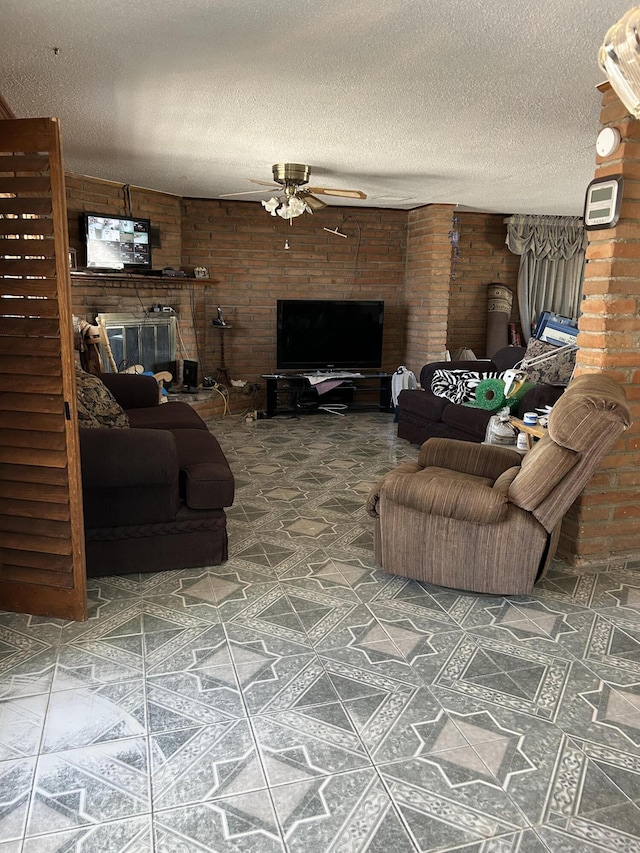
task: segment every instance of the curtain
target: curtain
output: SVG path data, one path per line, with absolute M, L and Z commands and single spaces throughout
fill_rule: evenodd
M 582 218 L 578 217 L 538 216 L 515 215 L 506 219 L 507 231 L 506 243 L 510 251 L 521 256 L 517 288 L 521 324 L 525 342 L 530 338 L 532 328 L 542 312 L 547 311 L 577 319 L 580 311 L 587 242 L 587 237 Z

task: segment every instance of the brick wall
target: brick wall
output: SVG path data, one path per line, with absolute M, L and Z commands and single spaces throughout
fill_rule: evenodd
M 207 266 L 211 280 L 162 280 L 138 277 L 123 281 L 110 276 L 74 276 L 72 280 L 72 311 L 92 321 L 97 313 L 116 312 L 140 313 L 158 302 L 175 308 L 181 335 L 178 357 L 199 360 L 202 375 L 211 375 L 220 364 L 221 334 L 224 334 L 225 362 L 233 378 L 256 382 L 261 374 L 275 369 L 275 307 L 277 298 L 356 298 L 385 300 L 384 368 L 391 370 L 403 361 L 405 324 L 404 287 L 406 212 L 335 207 L 296 219 L 293 224 L 269 216 L 258 202 L 222 202 L 204 199 L 183 199 L 162 193 L 131 187 L 131 212 L 149 218 L 160 230 L 161 248 L 153 250 L 153 267 L 178 266 L 192 274 L 194 266 Z M 68 173 L 66 177 L 70 243 L 78 252 L 79 265 L 83 264 L 79 217 L 84 210 L 124 215 L 126 211 L 125 188 L 120 184 Z M 222 333 L 210 324 L 219 305 L 232 328 Z M 347 239 L 325 232 L 323 228 L 340 226 Z M 283 249 L 287 238 L 291 249 Z
M 173 282 L 139 279 L 123 282 L 115 279 L 74 277 L 72 290 L 73 310 L 91 320 L 98 312 L 139 312 L 158 302 L 176 309 L 183 343 L 179 356 L 199 360 L 203 375 L 211 375 L 220 364 L 220 336 L 224 333 L 225 361 L 233 378 L 256 382 L 261 373 L 275 369 L 275 306 L 277 298 L 372 298 L 385 300 L 384 368 L 390 370 L 405 362 L 418 372 L 423 364 L 461 346 L 469 346 L 484 356 L 486 316 L 486 285 L 495 280 L 515 286 L 518 259 L 505 249 L 502 216 L 460 213 L 461 249 L 454 282 L 450 282 L 452 259 L 450 237 L 453 206 L 433 205 L 409 212 L 331 206 L 317 213 L 297 218 L 292 225 L 277 217 L 270 217 L 258 203 L 185 198 L 133 187 L 129 189 L 132 214 L 147 217 L 160 229 L 161 247 L 153 250 L 153 267 L 178 266 L 192 274 L 194 266 L 207 266 L 211 279 Z M 85 210 L 125 215 L 128 201 L 126 187 L 115 182 L 70 174 L 66 175 L 70 242 L 78 252 L 79 265 L 83 264 L 79 216 Z M 210 325 L 219 305 L 232 328 L 222 334 Z M 338 226 L 347 240 L 323 230 Z
M 217 283 L 204 293 L 197 310 L 198 331 L 208 363 L 216 366 L 220 332 L 209 323 L 220 305 L 225 319 L 233 328 L 225 333 L 225 359 L 232 376 L 255 382 L 261 373 L 274 371 L 276 365 L 276 299 L 281 298 L 330 298 L 383 299 L 385 303 L 385 321 L 383 367 L 391 371 L 401 363 L 404 345 L 404 279 L 406 212 L 402 211 L 339 207 L 329 207 L 312 215 L 305 214 L 290 222 L 269 215 L 258 202 L 221 201 L 185 198 L 182 209 L 182 264 L 187 271 L 198 265 L 204 265 Z M 346 240 L 323 229 L 337 227 L 348 236 Z M 284 248 L 287 239 L 290 249 Z
M 584 287 L 583 313 L 579 321 L 578 351 L 576 373 L 606 372 L 623 384 L 630 404 L 633 422 L 564 521 L 559 551 L 573 562 L 594 562 L 640 554 L 640 281 L 640 122 L 632 119 L 607 83 L 604 89 L 601 124 L 617 127 L 622 135 L 622 144 L 608 159 L 597 158 L 596 176 L 623 174 L 624 192 L 620 219 L 616 228 L 590 231 Z
M 450 205 L 432 205 L 409 211 L 407 231 L 407 255 L 405 297 L 407 313 L 406 336 L 406 365 L 417 375 L 424 364 L 442 359 L 447 348 L 447 331 L 452 248 L 449 236 L 452 226 L 454 206 Z
M 406 364 L 417 374 L 426 362 L 443 359 L 446 348 L 453 353 L 457 348 L 470 347 L 480 359 L 486 356 L 487 288 L 491 282 L 499 282 L 510 287 L 514 294 L 512 317 L 519 327 L 516 291 L 519 257 L 510 253 L 505 244 L 506 228 L 501 215 L 460 212 L 448 205 L 433 205 L 410 211 L 408 216 L 406 286 L 407 324 Z M 458 258 L 454 255 L 450 234 L 454 227 L 454 216 L 460 233 Z
M 486 357 L 487 297 L 488 284 L 495 283 L 506 285 L 513 293 L 511 318 L 520 328 L 516 288 L 520 258 L 509 251 L 505 244 L 506 228 L 503 215 L 493 215 L 456 211 L 455 216 L 458 221 L 459 241 L 459 253 L 457 261 L 452 257 L 452 267 L 455 271 L 455 277 L 451 280 L 447 334 L 447 347 L 451 353 L 462 347 L 472 349 L 479 358 Z

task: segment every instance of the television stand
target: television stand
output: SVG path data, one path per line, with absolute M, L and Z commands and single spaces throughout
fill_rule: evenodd
M 262 378 L 266 381 L 266 417 L 271 418 L 276 416 L 312 410 L 330 411 L 334 414 L 343 415 L 346 410 L 374 410 L 390 413 L 394 411 L 391 398 L 391 384 L 392 374 L 384 372 L 366 373 L 345 372 L 347 377 L 338 372 L 334 373 L 312 374 L 302 373 L 286 373 L 263 374 Z M 318 394 L 318 405 L 314 407 L 300 405 L 302 394 L 307 402 L 314 389 L 314 384 L 310 379 L 320 378 L 327 381 L 335 380 L 341 383 L 326 394 Z

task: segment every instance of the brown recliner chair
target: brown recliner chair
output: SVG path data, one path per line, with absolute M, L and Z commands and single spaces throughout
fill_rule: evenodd
M 366 509 L 375 520 L 375 556 L 380 566 L 387 572 L 446 587 L 496 594 L 527 594 L 545 571 L 556 549 L 562 518 L 621 434 L 630 425 L 630 415 L 623 388 L 605 374 L 587 374 L 574 379 L 550 413 L 547 432 L 524 457 L 509 448 L 432 437 L 421 446 L 417 463 L 404 463 L 387 474 L 371 490 Z

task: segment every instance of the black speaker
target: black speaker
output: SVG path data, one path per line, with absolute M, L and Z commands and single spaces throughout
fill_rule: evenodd
M 183 388 L 197 389 L 198 385 L 198 361 L 186 360 L 183 361 Z

